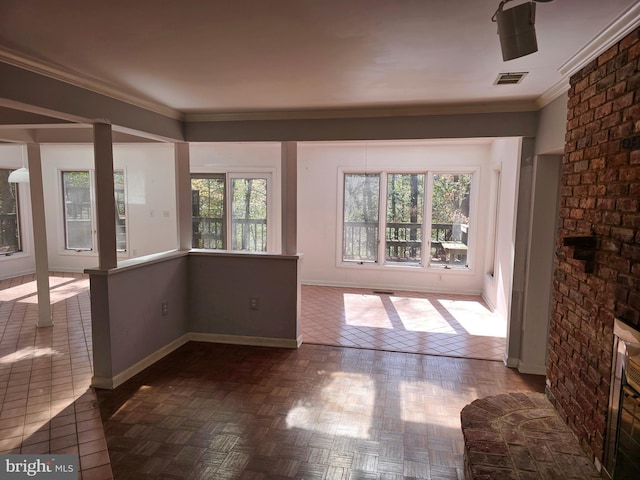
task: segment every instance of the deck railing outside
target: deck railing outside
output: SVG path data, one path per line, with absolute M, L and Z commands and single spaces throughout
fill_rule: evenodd
M 387 223 L 385 234 L 385 251 L 386 261 L 393 262 L 420 263 L 423 238 L 422 225 L 413 223 Z M 367 261 L 376 261 L 378 222 L 344 222 L 344 249 L 343 256 L 344 260 Z M 452 242 L 467 245 L 467 227 L 452 224 L 434 223 L 431 226 L 431 238 L 430 263 L 434 264 L 466 261 L 466 254 L 456 253 L 457 257 L 452 257 L 443 246 Z
M 260 252 L 258 251 L 266 251 L 267 245 L 267 219 L 234 219 L 232 223 L 232 244 L 229 249 Z M 204 249 L 223 249 L 227 248 L 225 244 L 224 218 L 202 217 L 192 216 L 193 248 Z

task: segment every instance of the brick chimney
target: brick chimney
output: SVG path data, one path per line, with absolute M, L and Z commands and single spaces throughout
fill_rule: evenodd
M 548 394 L 561 416 L 577 435 L 584 449 L 602 462 L 606 427 L 612 360 L 614 318 L 618 318 L 640 330 L 640 37 L 640 27 L 630 34 L 570 78 L 566 140 L 563 163 L 551 325 L 549 333 L 547 372 Z

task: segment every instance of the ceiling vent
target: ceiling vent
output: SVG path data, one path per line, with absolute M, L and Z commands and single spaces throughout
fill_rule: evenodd
M 527 74 L 529 72 L 513 72 L 509 73 L 500 73 L 497 78 L 494 84 L 497 85 L 510 85 L 519 84 L 522 80 Z

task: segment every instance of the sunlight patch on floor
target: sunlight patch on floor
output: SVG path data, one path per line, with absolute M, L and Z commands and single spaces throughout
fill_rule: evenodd
M 499 337 L 506 338 L 506 324 L 500 317 L 489 310 L 479 302 L 475 301 L 456 300 L 446 299 L 438 299 L 438 301 L 452 316 L 470 335 Z
M 26 303 L 37 303 L 37 283 L 35 280 L 1 290 L 0 291 L 0 302 L 17 301 L 23 301 Z M 78 279 L 66 277 L 49 276 L 49 281 L 50 293 L 52 300 L 54 297 L 54 291 L 69 288 L 73 289 L 73 295 L 78 294 L 79 292 L 88 288 L 89 283 L 89 279 Z M 75 284 L 75 287 L 66 287 L 67 284 Z M 72 295 L 68 295 L 63 298 L 67 298 Z
M 345 436 L 362 439 L 370 438 L 371 421 L 375 405 L 375 382 L 367 375 L 357 374 L 346 372 L 336 372 L 331 374 L 331 382 L 322 389 L 322 394 L 318 400 L 299 401 L 289 411 L 286 417 L 287 428 L 298 428 L 319 433 Z
M 392 303 L 403 324 L 405 329 L 409 331 L 437 333 L 456 334 L 455 330 L 442 316 L 436 309 L 430 300 L 421 298 L 397 297 L 390 297 Z
M 46 356 L 61 356 L 63 354 L 49 347 L 43 348 L 29 346 L 0 357 L 0 364 L 12 364 L 23 360 L 36 358 Z
M 346 293 L 343 295 L 345 316 L 345 324 L 353 326 L 357 326 L 392 329 L 393 326 L 384 307 L 381 297 L 377 295 L 355 294 Z

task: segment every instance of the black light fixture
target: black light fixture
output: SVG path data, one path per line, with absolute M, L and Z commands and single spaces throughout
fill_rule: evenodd
M 503 9 L 504 5 L 512 0 L 502 0 L 492 18 L 492 22 L 497 22 L 499 36 L 502 52 L 503 60 L 506 61 L 517 58 L 536 52 L 538 49 L 535 30 L 535 12 L 536 6 L 534 2 L 539 2 L 546 3 L 554 0 L 532 0 L 508 9 Z

